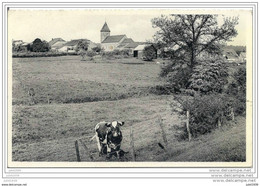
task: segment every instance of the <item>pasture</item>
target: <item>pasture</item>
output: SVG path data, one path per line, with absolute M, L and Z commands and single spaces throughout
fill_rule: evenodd
M 154 95 L 151 90 L 156 86 L 163 84 L 163 80 L 158 78 L 161 66 L 153 62 L 144 62 L 132 58 L 101 61 L 80 61 L 80 56 L 64 56 L 60 57 L 32 58 L 13 58 L 13 87 L 12 144 L 12 161 L 65 161 L 76 161 L 74 141 L 81 138 L 89 149 L 88 153 L 81 148 L 80 153 L 82 161 L 89 161 L 89 154 L 92 154 L 96 161 L 105 161 L 105 158 L 99 157 L 95 140 L 90 143 L 90 139 L 94 134 L 94 126 L 101 121 L 125 120 L 125 125 L 121 127 L 123 135 L 122 149 L 130 152 L 130 123 L 133 127 L 136 156 L 136 161 L 245 161 L 245 118 L 236 118 L 237 125 L 232 124 L 222 131 L 218 130 L 212 134 L 206 135 L 191 142 L 185 141 L 178 141 L 175 136 L 178 132 L 175 127 L 186 121 L 171 111 L 170 104 L 174 99 L 168 95 Z M 169 145 L 169 156 L 157 144 L 163 142 L 160 128 L 157 121 L 159 114 L 162 118 Z M 215 153 L 223 150 L 238 149 L 222 155 Z M 33 98 L 27 94 L 30 88 L 34 88 L 35 94 Z M 131 154 L 127 154 L 121 161 L 131 161 Z M 213 142 L 215 138 L 218 143 Z

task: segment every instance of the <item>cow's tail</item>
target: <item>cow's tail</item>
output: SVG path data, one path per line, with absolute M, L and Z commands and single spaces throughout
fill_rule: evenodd
M 96 134 L 89 140 L 92 141 L 93 141 L 93 140 L 96 136 Z

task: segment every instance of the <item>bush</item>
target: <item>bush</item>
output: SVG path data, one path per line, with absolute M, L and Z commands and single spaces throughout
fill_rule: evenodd
M 93 57 L 97 54 L 93 51 L 89 50 L 87 52 L 87 56 L 92 58 Z
M 197 94 L 193 97 L 189 96 L 176 97 L 176 99 L 180 104 L 180 108 L 182 109 L 176 109 L 176 104 L 172 104 L 172 108 L 180 114 L 185 115 L 187 110 L 188 111 L 190 112 L 190 116 L 189 120 L 190 124 L 190 131 L 192 136 L 195 137 L 210 132 L 218 126 L 218 122 L 221 122 L 221 124 L 224 124 L 227 119 L 228 121 L 228 111 L 230 107 L 230 103 L 226 95 L 224 94 L 219 94 L 201 95 Z M 187 138 L 187 134 L 186 127 L 184 131 L 182 131 L 186 134 L 181 136 L 186 136 Z
M 149 61 L 153 61 L 151 60 L 156 59 L 156 52 L 153 46 L 147 46 L 144 48 L 143 55 L 143 59 Z
M 232 105 L 234 108 L 235 113 L 240 115 L 241 114 L 245 114 L 246 108 L 246 69 L 245 67 L 241 67 L 232 75 L 233 79 L 233 80 L 228 86 L 226 91 L 229 96 L 232 103 Z
M 101 47 L 99 46 L 95 46 L 97 47 L 92 48 L 93 51 L 97 53 L 101 52 Z
M 122 50 L 115 49 L 117 50 L 112 51 L 104 52 L 101 53 L 102 57 L 106 57 L 108 59 L 118 59 L 125 58 L 130 56 L 130 50 L 126 49 Z
M 171 85 L 171 89 L 177 91 L 179 91 L 184 88 L 185 90 L 188 86 L 188 80 L 190 79 L 191 73 L 191 68 L 186 65 L 181 65 L 183 64 L 178 63 L 178 61 L 174 61 L 174 62 L 168 64 L 164 66 L 162 66 L 162 69 L 160 73 L 160 76 L 165 78 L 167 82 Z
M 189 80 L 188 81 L 189 86 L 188 88 L 193 90 L 203 92 L 201 93 L 216 92 L 221 93 L 223 90 L 225 85 L 228 83 L 227 78 L 228 75 L 227 70 L 227 66 L 226 66 L 224 61 L 220 58 L 214 58 L 210 59 L 203 59 L 203 61 L 199 62 L 199 64 L 194 67 L 192 74 Z

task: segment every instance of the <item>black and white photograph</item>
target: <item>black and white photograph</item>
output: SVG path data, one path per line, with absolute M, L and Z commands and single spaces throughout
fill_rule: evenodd
M 251 81 L 246 74 L 252 70 L 252 59 L 249 55 L 252 29 L 252 15 L 250 11 L 231 10 L 227 11 L 211 11 L 149 10 L 18 10 L 8 10 L 8 36 L 12 62 L 10 68 L 12 76 L 11 105 L 12 109 L 9 142 L 11 143 L 10 166 L 26 163 L 29 167 L 31 162 L 65 162 L 67 167 L 74 162 L 82 162 L 82 166 L 87 167 L 97 166 L 114 167 L 114 161 L 117 165 L 130 166 L 126 162 L 132 162 L 131 166 L 148 167 L 186 165 L 193 162 L 206 166 L 208 162 L 224 165 L 228 163 L 237 163 L 242 166 L 250 166 L 252 162 L 250 149 L 251 139 L 246 136 L 252 132 L 246 130 L 250 125 L 252 108 L 248 104 L 253 97 L 248 93 L 247 84 Z
M 258 2 L 168 2 L 81 2 L 9 2 L 2 2 L 2 38 L 1 52 L 2 60 L 0 81 L 2 85 L 0 96 L 2 100 L 2 121 L 0 142 L 1 146 L 1 186 L 90 185 L 203 185 L 258 186 L 258 84 L 257 80 L 258 76 Z

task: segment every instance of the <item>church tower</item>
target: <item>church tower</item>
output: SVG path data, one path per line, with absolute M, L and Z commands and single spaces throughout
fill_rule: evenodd
M 105 22 L 100 32 L 101 32 L 101 44 L 103 40 L 104 42 L 104 39 L 108 36 L 110 36 L 110 30 L 106 22 Z

